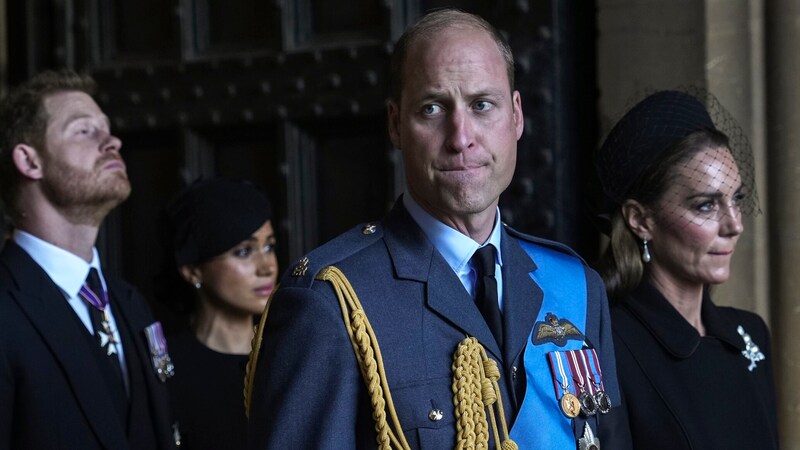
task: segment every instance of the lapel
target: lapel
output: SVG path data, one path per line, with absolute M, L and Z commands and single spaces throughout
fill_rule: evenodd
M 128 342 L 127 336 L 122 336 L 125 354 L 136 351 L 140 358 L 144 355 L 149 355 L 149 350 L 144 346 L 144 342 L 139 337 L 142 325 L 133 319 L 136 315 L 132 308 L 132 295 L 133 291 L 128 287 L 114 280 L 110 277 L 106 276 L 106 281 L 108 288 L 108 292 L 115 320 L 124 322 L 133 338 L 133 342 Z M 134 368 L 128 368 L 129 371 Z
M 172 438 L 164 428 L 157 425 L 170 423 L 170 419 L 167 415 L 168 407 L 166 400 L 166 394 L 160 395 L 165 388 L 155 375 L 149 348 L 143 329 L 151 323 L 146 323 L 148 318 L 141 314 L 141 307 L 138 312 L 135 305 L 143 299 L 134 295 L 134 291 L 129 285 L 120 282 L 110 277 L 106 277 L 115 320 L 124 322 L 132 338 L 132 343 L 123 337 L 123 343 L 126 355 L 131 355 L 134 351 L 139 361 L 139 366 L 134 366 L 132 357 L 126 356 L 127 367 L 131 380 L 133 376 L 133 371 L 137 371 L 140 377 L 144 380 L 143 384 L 150 407 L 149 411 L 153 414 L 152 421 L 159 443 L 169 442 Z M 145 395 L 144 393 L 131 391 L 131 397 Z
M 66 301 L 62 292 L 28 254 L 12 241 L 8 240 L 1 254 L 0 259 L 14 279 L 14 283 L 8 286 L 9 294 L 24 312 L 51 352 L 51 356 L 58 361 L 63 370 L 63 375 L 72 387 L 77 401 L 85 416 L 87 422 L 103 446 L 110 449 L 128 449 L 126 435 L 119 422 L 115 406 L 107 395 L 98 395 L 96 387 L 103 384 L 96 358 L 84 351 L 76 350 L 76 342 L 84 337 L 79 334 L 87 332 L 79 320 L 73 320 L 75 313 Z
M 496 359 L 503 359 L 500 349 L 482 315 L 454 272 L 430 242 L 422 230 L 411 217 L 399 199 L 385 220 L 386 230 L 384 238 L 396 272 L 399 278 L 415 280 L 425 284 L 427 306 L 467 335 L 477 338 Z
M 508 234 L 504 227 L 501 242 L 503 261 L 502 271 L 503 281 L 503 324 L 505 345 L 503 356 L 507 365 L 512 364 L 524 349 L 542 304 L 543 292 L 529 274 L 537 269 L 536 265 L 529 255 L 523 250 L 516 239 Z

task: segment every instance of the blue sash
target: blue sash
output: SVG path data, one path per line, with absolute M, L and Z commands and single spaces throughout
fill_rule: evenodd
M 540 311 L 524 351 L 524 364 L 527 382 L 526 392 L 519 413 L 509 435 L 518 444 L 520 449 L 531 450 L 560 450 L 576 448 L 576 441 L 572 426 L 572 420 L 563 414 L 554 387 L 553 375 L 547 358 L 549 352 L 582 349 L 584 338 L 558 339 L 545 340 L 533 335 L 539 327 L 555 316 L 560 320 L 566 319 L 583 334 L 586 326 L 587 292 L 585 274 L 582 263 L 577 257 L 539 245 L 520 240 L 521 246 L 536 263 L 537 269 L 529 274 L 542 290 L 544 294 Z

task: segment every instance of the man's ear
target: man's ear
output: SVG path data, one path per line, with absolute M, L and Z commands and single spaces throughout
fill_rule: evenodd
M 521 97 L 519 91 L 514 91 L 512 95 L 512 111 L 514 122 L 517 141 L 520 139 L 524 130 L 524 115 L 522 110 Z
M 626 224 L 633 233 L 641 239 L 652 239 L 652 229 L 653 225 L 652 214 L 649 208 L 646 207 L 637 201 L 632 199 L 628 199 L 621 205 L 621 211 Z
M 43 175 L 41 156 L 36 148 L 26 144 L 17 144 L 12 151 L 12 159 L 18 171 L 25 177 L 35 180 L 41 179 Z
M 401 149 L 402 147 L 400 136 L 400 109 L 398 104 L 394 100 L 390 100 L 387 104 L 388 128 L 390 139 L 394 148 Z

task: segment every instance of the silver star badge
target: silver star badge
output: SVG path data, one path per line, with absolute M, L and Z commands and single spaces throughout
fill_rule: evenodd
M 112 355 L 117 353 L 116 345 L 116 341 L 114 337 L 113 333 L 108 333 L 103 331 L 99 331 L 98 334 L 100 338 L 100 346 L 106 350 L 108 356 Z
M 594 435 L 592 430 L 588 423 L 585 423 L 584 432 L 582 437 L 578 440 L 579 450 L 600 450 L 600 443 L 598 438 Z

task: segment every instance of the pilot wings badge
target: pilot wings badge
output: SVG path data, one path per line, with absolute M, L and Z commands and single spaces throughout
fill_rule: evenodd
M 559 319 L 555 314 L 548 312 L 545 317 L 545 320 L 536 322 L 531 336 L 531 340 L 534 345 L 540 345 L 546 343 L 553 343 L 561 348 L 566 344 L 568 340 L 584 340 L 584 336 L 578 328 L 567 319 Z

